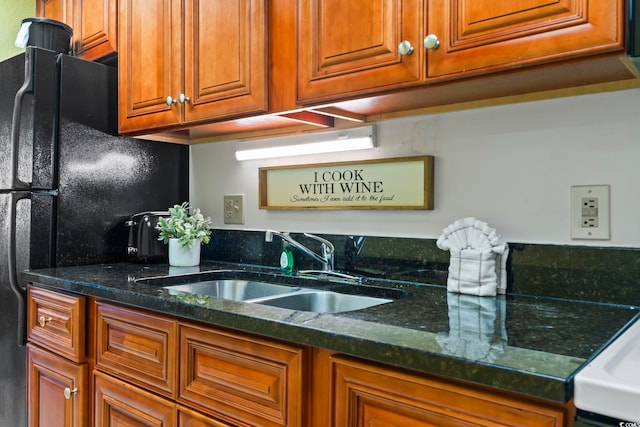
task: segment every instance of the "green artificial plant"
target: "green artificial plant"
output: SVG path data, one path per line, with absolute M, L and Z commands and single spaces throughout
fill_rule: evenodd
M 190 208 L 188 202 L 184 202 L 180 205 L 176 205 L 168 209 L 170 216 L 169 218 L 161 217 L 158 221 L 156 228 L 159 232 L 159 240 L 167 244 L 170 238 L 177 238 L 181 246 L 191 248 L 195 239 L 205 244 L 209 243 L 211 232 L 210 228 L 211 224 L 211 220 L 209 217 L 205 218 L 199 209 Z

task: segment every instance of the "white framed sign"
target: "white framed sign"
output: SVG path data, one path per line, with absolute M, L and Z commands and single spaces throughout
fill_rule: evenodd
M 264 167 L 259 169 L 259 209 L 414 209 L 433 210 L 433 156 L 410 157 L 291 166 Z

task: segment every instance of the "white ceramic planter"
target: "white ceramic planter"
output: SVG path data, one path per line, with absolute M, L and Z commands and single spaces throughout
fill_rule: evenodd
M 200 242 L 194 242 L 191 248 L 187 247 L 181 246 L 178 239 L 170 238 L 169 241 L 169 262 L 170 266 L 183 267 L 187 267 L 198 266 L 200 263 L 200 258 L 201 246 Z

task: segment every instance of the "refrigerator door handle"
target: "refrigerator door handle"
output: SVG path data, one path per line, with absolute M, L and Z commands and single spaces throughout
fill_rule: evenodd
M 16 240 L 17 223 L 16 219 L 17 215 L 17 204 L 19 200 L 30 198 L 31 193 L 22 191 L 15 191 L 10 193 L 11 195 L 8 223 L 9 227 L 8 252 L 8 270 L 10 287 L 15 294 L 17 299 L 18 317 L 18 324 L 17 333 L 18 345 L 22 346 L 26 344 L 26 289 L 19 285 L 17 275 L 17 258 L 16 254 L 17 250 Z
M 10 188 L 17 190 L 29 190 L 30 184 L 19 179 L 18 174 L 18 168 L 20 145 L 20 135 L 21 125 L 22 107 L 24 98 L 27 93 L 33 92 L 33 72 L 31 62 L 31 53 L 28 48 L 25 54 L 25 79 L 23 85 L 17 92 L 15 97 L 12 120 L 11 149 L 10 177 L 11 181 Z

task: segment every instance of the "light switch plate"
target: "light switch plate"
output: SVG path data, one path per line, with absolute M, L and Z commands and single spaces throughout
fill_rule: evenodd
M 237 195 L 224 195 L 224 200 L 223 204 L 224 208 L 223 216 L 224 220 L 224 224 L 244 224 L 244 194 L 239 194 Z
M 610 185 L 595 185 L 593 186 L 571 186 L 571 239 L 597 240 L 610 240 Z

